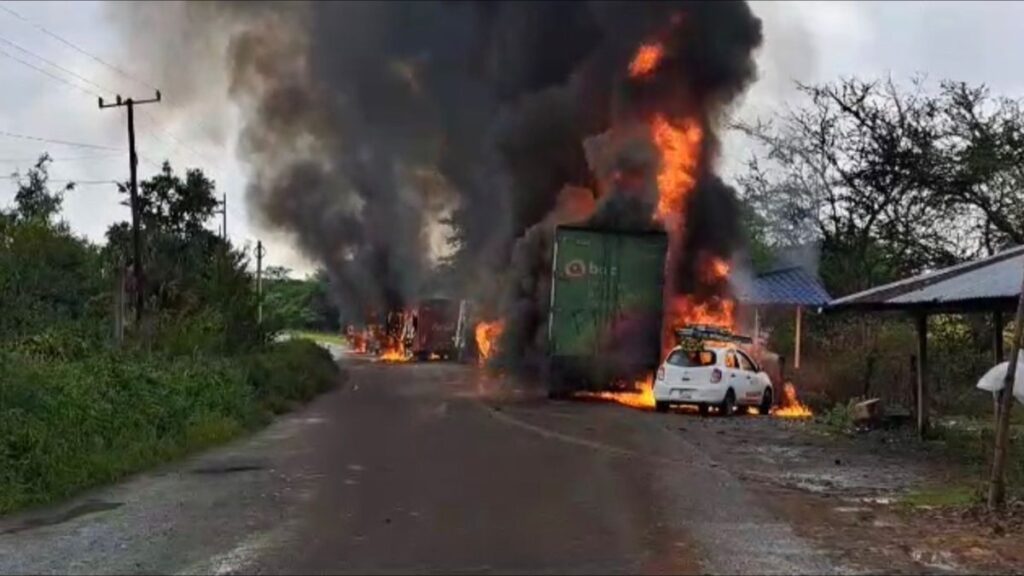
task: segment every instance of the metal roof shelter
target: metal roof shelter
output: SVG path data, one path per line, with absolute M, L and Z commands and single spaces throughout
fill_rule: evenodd
M 758 275 L 749 285 L 736 287 L 736 296 L 739 301 L 751 305 L 788 305 L 812 307 L 827 305 L 831 300 L 830 295 L 814 276 L 798 265 L 775 270 Z
M 835 310 L 894 310 L 947 313 L 1005 310 L 1012 310 L 1020 293 L 1022 272 L 1024 268 L 1024 246 L 1019 246 L 986 258 L 935 271 L 884 285 L 834 300 L 829 307 Z
M 755 342 L 759 342 L 760 326 L 760 306 L 795 306 L 796 318 L 794 341 L 794 368 L 800 368 L 802 323 L 803 307 L 821 308 L 831 302 L 831 297 L 817 278 L 801 266 L 790 266 L 777 269 L 758 275 L 750 282 L 735 286 L 735 295 L 738 301 L 755 309 L 754 326 Z
M 989 257 L 919 275 L 836 299 L 827 307 L 828 311 L 859 311 L 863 312 L 896 311 L 908 312 L 914 317 L 918 335 L 916 408 L 918 429 L 921 434 L 926 433 L 929 425 L 928 412 L 925 408 L 928 404 L 927 365 L 927 317 L 931 314 L 991 313 L 995 328 L 993 340 L 993 347 L 996 364 L 1003 361 L 1003 344 L 1002 340 L 1003 312 L 1014 308 L 1021 292 L 1024 273 L 1024 246 L 1018 246 Z

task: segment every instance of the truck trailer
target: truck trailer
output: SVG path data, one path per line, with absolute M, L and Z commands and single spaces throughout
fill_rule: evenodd
M 630 390 L 636 380 L 654 372 L 661 361 L 661 333 L 667 236 L 661 231 L 637 232 L 610 231 L 574 226 L 558 226 L 555 232 L 548 326 L 548 352 L 544 370 L 550 397 L 563 397 L 577 391 Z
M 459 310 L 457 302 L 449 299 L 439 298 L 421 300 L 417 308 L 415 319 L 415 330 L 411 350 L 415 358 L 419 360 L 426 360 L 433 356 L 448 360 L 456 357 L 456 330 Z

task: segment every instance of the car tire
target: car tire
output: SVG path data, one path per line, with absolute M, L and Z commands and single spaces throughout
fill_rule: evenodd
M 773 393 L 771 388 L 767 387 L 763 394 L 762 400 L 758 408 L 760 415 L 769 415 L 771 411 L 773 404 Z
M 719 404 L 719 415 L 723 417 L 731 417 L 735 411 L 736 404 L 734 391 L 730 388 L 727 392 L 721 404 Z
M 700 415 L 702 416 L 706 416 L 709 414 L 709 410 L 710 408 L 708 404 L 704 403 L 698 405 L 698 410 Z
M 669 408 L 669 402 L 657 401 L 655 403 L 655 411 L 662 413 L 667 412 Z

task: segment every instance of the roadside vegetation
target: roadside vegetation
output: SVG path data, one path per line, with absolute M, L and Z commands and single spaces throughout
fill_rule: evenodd
M 60 217 L 63 195 L 77 193 L 72 185 L 52 190 L 48 181 L 49 158 L 43 156 L 32 170 L 20 177 L 13 207 L 0 212 L 0 513 L 49 502 L 233 437 L 266 423 L 272 415 L 287 410 L 338 383 L 338 368 L 327 351 L 307 340 L 274 342 L 275 325 L 257 323 L 257 297 L 246 251 L 235 247 L 205 228 L 217 208 L 213 183 L 196 169 L 179 176 L 166 164 L 157 176 L 140 183 L 145 308 L 141 323 L 134 320 L 135 289 L 131 267 L 131 228 L 127 222 L 110 226 L 105 243 L 99 246 L 73 234 Z
M 1024 242 L 1024 174 L 1018 169 L 1024 154 L 1024 110 L 1020 101 L 993 94 L 985 87 L 953 82 L 916 81 L 901 85 L 891 80 L 869 81 L 852 78 L 824 84 L 799 86 L 801 96 L 792 106 L 771 117 L 738 125 L 756 144 L 747 168 L 738 179 L 751 258 L 759 270 L 798 263 L 816 269 L 832 297 L 839 297 L 916 274 L 990 255 Z M 820 410 L 855 398 L 881 397 L 888 407 L 912 407 L 913 358 L 917 342 L 911 318 L 901 314 L 805 314 L 802 367 L 795 377 L 802 396 Z M 940 415 L 992 415 L 992 399 L 974 388 L 977 378 L 994 364 L 992 341 L 1001 336 L 1008 343 L 1012 322 L 997 336 L 989 313 L 933 316 L 929 321 L 929 356 L 933 409 Z M 792 359 L 794 324 L 791 311 L 766 311 L 763 325 L 773 326 L 771 348 Z

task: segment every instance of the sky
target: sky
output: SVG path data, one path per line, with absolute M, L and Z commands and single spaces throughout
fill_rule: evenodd
M 139 107 L 136 115 L 137 147 L 140 156 L 139 179 L 152 175 L 165 158 L 180 172 L 186 167 L 201 167 L 227 196 L 229 237 L 240 246 L 261 239 L 268 248 L 267 264 L 287 266 L 298 273 L 308 273 L 316 266 L 297 253 L 286 235 L 260 229 L 244 205 L 246 167 L 237 162 L 234 147 L 239 127 L 235 111 L 224 93 L 224 78 L 190 77 L 187 57 L 176 70 L 153 70 L 122 46 L 110 13 L 119 9 L 117 2 L 0 2 L 1 8 L 0 13 L 0 208 L 11 204 L 16 185 L 8 176 L 17 171 L 25 172 L 42 151 L 54 157 L 50 178 L 86 182 L 65 197 L 65 217 L 75 231 L 98 242 L 109 225 L 130 216 L 111 181 L 128 179 L 127 134 L 125 108 L 98 109 L 97 94 L 151 97 L 154 85 L 162 88 L 163 102 Z M 1020 34 L 1020 22 L 1024 21 L 1024 3 L 996 2 L 754 2 L 751 7 L 763 21 L 765 42 L 757 56 L 760 76 L 734 111 L 743 119 L 770 115 L 771 111 L 795 102 L 794 82 L 828 82 L 842 77 L 885 78 L 903 82 L 918 74 L 935 81 L 950 79 L 988 85 L 996 95 L 1024 98 L 1024 35 Z M 727 181 L 749 155 L 746 143 L 736 136 L 726 136 L 720 165 Z M 181 110 L 177 96 L 198 86 L 222 94 L 202 110 Z M 91 145 L 86 147 L 15 138 L 11 134 Z

